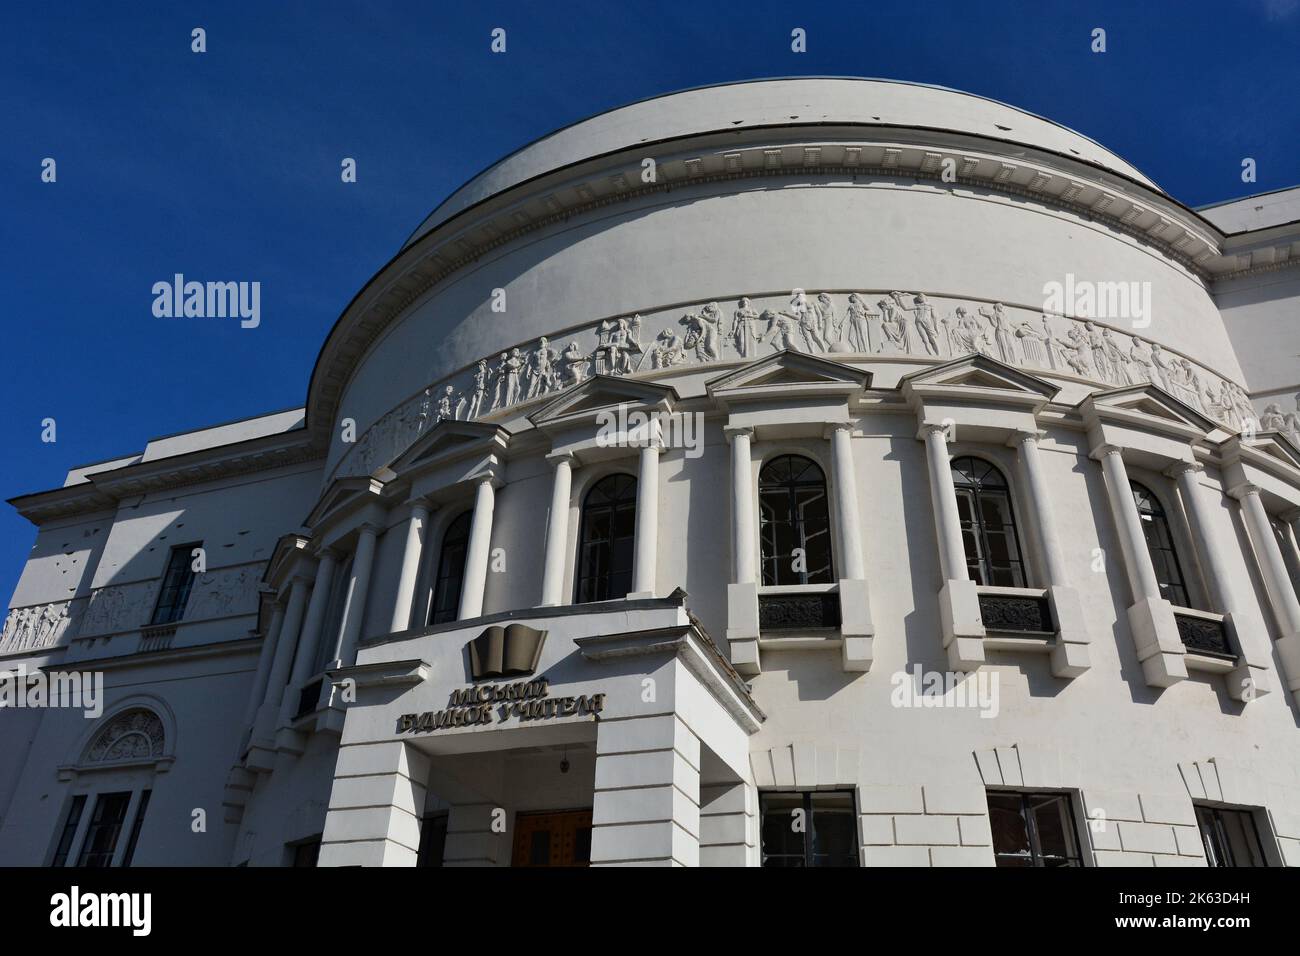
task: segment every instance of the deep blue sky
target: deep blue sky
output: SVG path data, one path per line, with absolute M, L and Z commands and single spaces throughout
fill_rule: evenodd
M 673 89 L 755 77 L 804 74 L 877 76 L 943 85 L 1005 101 L 1076 129 L 1130 160 L 1183 203 L 1197 205 L 1300 184 L 1300 0 L 1067 3 L 768 2 L 534 3 L 5 3 L 0 16 L 0 316 L 4 324 L 1 497 L 59 486 L 68 467 L 139 450 L 151 437 L 301 404 L 322 338 L 351 297 L 441 199 L 484 166 L 539 135 L 598 111 Z M 150 286 L 177 272 L 199 279 L 261 281 L 262 326 L 243 331 L 232 321 L 154 319 Z M 10 594 L 35 533 L 28 523 L 0 505 L 0 594 Z M 489 53 L 489 32 L 498 25 L 509 31 L 506 55 Z M 1258 183 L 1242 183 L 1239 163 L 1246 155 L 1258 160 Z M 340 160 L 358 159 L 358 183 L 340 183 Z M 794 26 L 808 30 L 808 53 L 789 51 Z M 207 29 L 208 53 L 190 52 L 190 30 Z M 58 160 L 57 184 L 39 182 L 44 157 Z M 1107 29 L 1108 53 L 1090 53 L 1090 32 Z M 56 418 L 58 443 L 42 444 L 40 421 Z

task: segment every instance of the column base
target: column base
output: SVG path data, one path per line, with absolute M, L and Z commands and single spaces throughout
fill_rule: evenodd
M 1056 642 L 1051 651 L 1051 673 L 1059 678 L 1075 678 L 1086 672 L 1091 667 L 1089 646 L 1090 640 L 1081 599 L 1077 591 L 1072 587 L 1056 585 L 1048 588 L 1048 596 L 1057 632 Z
M 1281 637 L 1274 644 L 1282 663 L 1282 669 L 1287 687 L 1293 694 L 1300 695 L 1300 633 L 1291 633 Z
M 867 581 L 859 579 L 840 579 L 839 584 L 839 593 L 841 616 L 842 654 L 842 667 L 847 672 L 865 672 L 871 669 L 874 632 Z
M 1127 609 L 1128 621 L 1147 686 L 1166 688 L 1186 679 L 1188 675 L 1185 660 L 1185 648 L 1179 635 L 1171 604 L 1162 598 L 1147 598 Z
M 1230 638 L 1231 645 L 1238 653 L 1238 666 L 1225 676 L 1228 694 L 1231 699 L 1242 702 L 1249 702 L 1269 694 L 1273 689 L 1268 659 L 1259 659 L 1255 647 L 1268 647 L 1269 639 L 1263 621 L 1251 611 L 1244 615 L 1226 614 L 1224 620 L 1224 626 Z
M 728 610 L 726 636 L 730 648 L 732 666 L 740 673 L 747 676 L 758 674 L 761 670 L 758 644 L 759 630 L 758 603 L 758 588 L 756 583 L 729 583 L 727 591 Z
M 986 632 L 982 622 L 976 585 L 971 581 L 947 580 L 938 595 L 938 599 L 944 647 L 947 651 L 948 665 L 951 670 L 961 672 L 975 670 L 985 662 L 984 643 Z

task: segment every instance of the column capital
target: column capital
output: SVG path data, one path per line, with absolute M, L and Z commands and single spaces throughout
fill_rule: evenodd
M 1091 449 L 1089 457 L 1095 460 L 1100 461 L 1110 456 L 1114 455 L 1119 456 L 1122 460 L 1123 454 L 1123 447 L 1109 443 L 1103 443 Z
M 754 428 L 747 426 L 728 426 L 724 426 L 723 431 L 729 445 L 735 437 L 741 437 L 752 440 L 754 436 Z
M 934 433 L 938 433 L 943 436 L 945 443 L 949 441 L 948 433 L 950 425 L 955 429 L 955 423 L 949 422 L 940 423 L 926 422 L 922 422 L 918 428 L 917 439 L 926 440 Z
M 851 434 L 857 423 L 850 421 L 828 423 L 823 430 L 823 439 L 831 439 L 838 432 L 846 432 Z
M 1177 479 L 1185 473 L 1199 474 L 1205 471 L 1204 464 L 1194 461 L 1177 461 L 1164 470 L 1163 474 L 1167 477 Z
M 315 557 L 321 561 L 326 561 L 337 562 L 341 555 L 339 550 L 333 546 L 322 546 L 316 550 Z
M 407 508 L 412 509 L 421 508 L 427 513 L 434 511 L 438 509 L 438 505 L 432 501 L 425 495 L 418 495 L 410 498 L 403 503 Z
M 576 466 L 578 462 L 575 454 L 570 451 L 552 451 L 545 456 L 547 461 L 554 467 L 567 463 L 572 467 Z
M 1045 437 L 1046 433 L 1040 430 L 1016 429 L 1011 435 L 1007 443 L 1008 447 L 1014 447 L 1028 442 L 1036 444 Z
M 1226 490 L 1227 494 L 1231 497 L 1238 500 L 1243 500 L 1248 497 L 1253 496 L 1258 497 L 1260 489 L 1257 485 L 1248 482 L 1244 482 Z
M 1300 508 L 1299 508 L 1283 513 L 1278 516 L 1280 520 L 1288 524 L 1294 524 L 1300 521 Z

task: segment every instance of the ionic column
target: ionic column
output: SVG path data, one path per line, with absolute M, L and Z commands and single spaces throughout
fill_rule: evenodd
M 1051 669 L 1054 676 L 1072 678 L 1083 673 L 1090 668 L 1089 635 L 1081 598 L 1076 590 L 1069 585 L 1067 568 L 1042 465 L 1038 443 L 1041 435 L 1038 431 L 1020 431 L 1014 435 L 1011 443 L 1017 448 L 1023 487 L 1029 500 L 1031 519 L 1030 524 L 1035 530 L 1047 577 L 1047 589 L 1058 635 L 1051 657 Z
M 1108 498 L 1120 542 L 1134 603 L 1150 599 L 1159 600 L 1161 596 L 1128 476 L 1120 448 L 1113 446 L 1106 446 L 1098 452 L 1102 464 Z
M 729 643 L 731 662 L 738 672 L 749 676 L 761 671 L 758 646 L 759 630 L 756 525 L 754 491 L 752 484 L 751 451 L 752 428 L 726 427 L 724 433 L 731 447 L 731 544 L 733 575 L 727 590 L 727 620 L 726 637 Z
M 1263 621 L 1257 617 L 1254 599 L 1244 600 L 1224 559 L 1227 552 L 1215 530 L 1212 511 L 1205 498 L 1205 492 L 1199 481 L 1204 468 L 1200 463 L 1180 462 L 1165 471 L 1166 475 L 1175 478 L 1193 536 L 1197 553 L 1201 557 L 1216 610 L 1228 619 L 1237 638 L 1238 649 L 1243 658 L 1241 666 L 1229 676 L 1227 684 L 1230 696 L 1239 700 L 1249 700 L 1268 694 L 1270 687 L 1264 672 L 1267 668 L 1267 638 L 1262 647 L 1257 646 L 1260 634 L 1264 632 Z
M 1043 558 L 1049 584 L 1065 586 L 1067 582 L 1067 572 L 1060 540 L 1057 531 L 1045 477 L 1043 473 L 1038 444 L 1040 433 L 1033 431 L 1022 431 L 1015 434 L 1013 441 L 1018 450 L 1024 488 L 1027 493 L 1033 518 L 1032 523 L 1037 530 L 1039 548 Z
M 926 424 L 921 428 L 926 447 L 932 503 L 936 522 L 942 574 L 945 580 L 970 581 L 966 561 L 954 483 L 952 478 L 945 426 L 940 424 Z
M 1290 581 L 1282 554 L 1275 537 L 1268 515 L 1260 498 L 1258 486 L 1247 483 L 1230 489 L 1229 494 L 1240 501 L 1258 563 L 1264 579 L 1270 603 L 1284 636 L 1300 637 L 1300 602 Z
M 547 527 L 543 573 L 541 606 L 557 606 L 564 603 L 563 596 L 569 526 L 573 456 L 567 452 L 550 456 L 554 469 L 552 495 Z
M 750 584 L 756 582 L 756 532 L 755 505 L 753 497 L 750 448 L 753 431 L 748 428 L 726 428 L 726 436 L 731 445 L 732 513 L 732 533 L 733 579 L 735 583 Z
M 655 597 L 656 581 L 659 486 L 659 462 L 660 450 L 657 441 L 652 441 L 648 446 L 640 448 L 636 512 L 634 533 L 633 597 Z
M 353 664 L 363 624 L 376 543 L 376 530 L 369 525 L 362 525 L 359 531 L 346 592 L 341 625 L 332 656 L 344 665 Z
M 337 559 L 333 551 L 326 549 L 320 556 L 315 579 L 293 665 L 291 677 L 282 697 L 282 708 L 287 698 L 287 687 L 297 687 L 302 684 L 311 676 L 317 655 L 331 585 Z
M 1120 448 L 1104 444 L 1091 454 L 1101 460 L 1108 497 L 1134 601 L 1126 611 L 1129 628 L 1148 686 L 1167 687 L 1186 678 L 1185 649 L 1178 631 L 1171 604 L 1161 596 Z
M 1280 516 L 1281 529 L 1283 536 L 1283 557 L 1290 571 L 1294 586 L 1300 594 L 1300 509 Z
M 269 681 L 270 672 L 285 617 L 285 608 L 281 602 L 277 601 L 273 604 L 272 613 L 263 641 L 259 656 L 258 665 L 253 684 L 246 707 L 243 722 L 245 728 L 251 725 L 264 698 Z
M 295 576 L 289 582 L 288 597 L 269 675 L 264 700 L 259 700 L 259 705 L 265 703 L 277 706 L 290 673 L 295 651 L 298 645 L 310 584 L 306 578 Z
M 429 516 L 429 504 L 422 500 L 410 501 L 410 514 L 407 522 L 397 592 L 389 631 L 396 633 L 407 630 L 410 626 L 412 608 L 423 550 L 423 539 Z
M 485 474 L 478 479 L 472 517 L 469 543 L 467 551 L 463 584 L 458 615 L 458 621 L 481 616 L 489 564 L 494 505 L 494 491 L 491 474 Z
M 832 467 L 834 486 L 836 490 L 843 572 L 840 577 L 859 581 L 865 578 L 862 538 L 858 504 L 856 476 L 851 447 L 852 424 L 847 422 L 831 425 Z

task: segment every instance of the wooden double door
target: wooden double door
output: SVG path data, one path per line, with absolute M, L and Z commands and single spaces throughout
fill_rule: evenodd
M 590 861 L 592 813 L 590 809 L 537 813 L 521 813 L 516 815 L 512 863 L 514 867 L 586 866 Z

